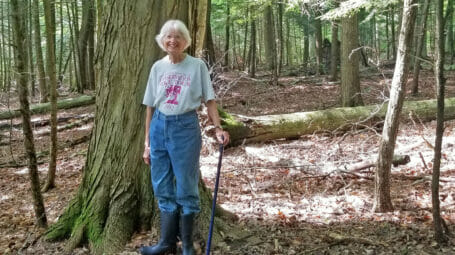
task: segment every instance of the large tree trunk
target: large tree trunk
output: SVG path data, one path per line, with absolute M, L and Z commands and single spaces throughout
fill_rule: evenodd
M 223 127 L 228 130 L 231 136 L 231 145 L 244 143 L 261 142 L 273 139 L 288 138 L 294 138 L 303 135 L 318 132 L 342 131 L 358 124 L 374 126 L 385 118 L 387 110 L 387 105 L 372 105 L 365 106 L 338 108 L 309 112 L 301 112 L 288 114 L 259 116 L 255 117 L 247 116 L 232 116 L 224 112 L 220 113 L 223 118 Z M 431 120 L 435 119 L 437 111 L 436 100 L 425 100 L 423 101 L 413 101 L 405 102 L 400 117 L 407 118 L 410 116 L 425 120 Z M 446 109 L 445 114 L 445 119 L 455 119 L 455 98 L 450 98 L 445 100 Z
M 432 208 L 435 237 L 436 241 L 441 244 L 448 240 L 444 233 L 443 224 L 443 220 L 440 213 L 439 186 L 440 173 L 441 155 L 442 139 L 444 131 L 444 107 L 445 85 L 445 81 L 443 72 L 444 70 L 444 33 L 443 10 L 444 0 L 436 0 L 436 15 L 435 62 L 434 68 L 435 80 L 437 87 L 437 119 L 436 134 L 434 152 L 434 159 L 431 190 L 432 190 Z
M 111 254 L 121 250 L 132 234 L 139 227 L 149 228 L 157 209 L 153 207 L 153 197 L 150 179 L 150 169 L 139 159 L 143 149 L 143 135 L 145 107 L 141 104 L 151 66 L 163 53 L 154 41 L 154 37 L 167 19 L 177 18 L 188 23 L 190 1 L 160 1 L 144 0 L 130 1 L 124 0 L 105 5 L 103 20 L 100 33 L 97 62 L 97 110 L 82 181 L 78 192 L 56 224 L 52 225 L 47 233 L 47 239 L 59 239 L 69 237 L 68 248 L 72 248 L 84 241 L 88 241 L 93 253 L 98 254 L 104 253 Z M 206 234 L 210 208 L 210 194 L 208 190 L 201 189 L 201 213 L 196 232 Z M 216 227 L 223 228 L 222 223 Z
M 47 222 L 43 200 L 40 190 L 39 178 L 38 173 L 36 156 L 33 138 L 33 133 L 30 121 L 30 116 L 27 85 L 28 81 L 27 66 L 28 56 L 27 56 L 26 35 L 25 17 L 23 12 L 26 7 L 25 1 L 15 0 L 11 0 L 12 18 L 15 47 L 14 46 L 15 51 L 16 77 L 16 81 L 18 88 L 21 110 L 23 123 L 24 145 L 28 159 L 28 165 L 31 184 L 31 189 L 33 200 L 33 205 L 38 226 L 43 227 L 47 226 Z
M 78 92 L 83 94 L 83 90 L 88 88 L 93 87 L 90 83 L 89 75 L 93 68 L 93 63 L 89 63 L 88 58 L 88 50 L 89 40 L 90 36 L 93 36 L 94 32 L 95 13 L 94 8 L 94 4 L 93 0 L 82 0 L 82 22 L 81 27 L 79 33 L 78 44 L 78 48 L 79 74 L 81 85 Z
M 341 18 L 341 27 L 342 31 L 341 36 L 341 100 L 344 107 L 363 105 L 363 101 L 361 95 L 359 75 L 359 50 L 357 49 L 359 45 L 358 38 L 358 27 L 357 14 L 353 14 L 349 17 L 345 17 Z
M 380 144 L 377 168 L 375 176 L 375 189 L 374 210 L 378 212 L 385 212 L 393 210 L 390 194 L 390 177 L 391 165 L 399 123 L 399 116 L 403 105 L 405 88 L 407 82 L 409 61 L 409 54 L 411 50 L 416 13 L 416 4 L 417 0 L 405 0 L 403 14 L 401 30 L 399 40 L 398 50 L 393 78 L 392 80 L 390 98 L 382 135 L 382 139 Z
M 322 32 L 322 28 L 321 21 L 318 16 L 314 17 L 314 22 L 315 40 L 315 44 L 317 72 L 320 76 L 324 73 L 323 64 L 323 51 L 322 46 L 323 48 Z M 316 16 L 320 13 L 316 12 Z

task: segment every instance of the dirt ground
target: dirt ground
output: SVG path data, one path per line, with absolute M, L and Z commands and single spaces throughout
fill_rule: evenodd
M 213 254 L 455 254 L 455 238 L 451 237 L 447 246 L 439 246 L 433 239 L 431 204 L 431 179 L 435 122 L 423 122 L 416 120 L 401 124 L 395 152 L 400 155 L 408 155 L 411 160 L 408 164 L 392 167 L 392 198 L 395 210 L 389 213 L 373 213 L 374 167 L 356 170 L 359 166 L 374 163 L 377 156 L 380 133 L 373 129 L 354 130 L 344 133 L 328 133 L 303 136 L 295 140 L 277 140 L 260 144 L 250 144 L 227 148 L 225 152 L 218 200 L 221 207 L 238 215 L 238 222 L 231 223 L 245 230 L 241 240 L 224 233 L 226 241 L 213 246 Z M 24 158 L 20 126 L 15 126 L 20 120 L 0 121 L 0 165 L 1 169 L 0 190 L 0 254 L 64 254 L 65 242 L 49 243 L 41 239 L 42 230 L 35 228 L 27 171 Z M 339 83 L 328 82 L 326 77 L 302 76 L 290 76 L 279 78 L 280 86 L 271 87 L 266 76 L 252 79 L 240 72 L 222 74 L 215 86 L 222 106 L 228 112 L 245 115 L 261 115 L 316 110 L 339 106 Z M 89 106 L 59 112 L 59 117 L 68 117 L 59 127 L 74 123 L 74 128 L 61 130 L 58 135 L 60 146 L 57 171 L 57 188 L 43 194 L 49 223 L 55 222 L 77 189 L 85 161 L 94 108 Z M 444 135 L 440 193 L 442 215 L 453 234 L 455 230 L 455 121 L 447 121 Z M 380 73 L 363 70 L 361 86 L 365 104 L 380 103 L 387 97 L 392 71 L 387 69 Z M 49 145 L 49 127 L 38 125 L 48 116 L 34 115 L 36 148 L 39 153 L 39 172 L 42 183 L 46 176 Z M 218 154 L 211 138 L 206 136 L 201 165 L 203 179 L 208 187 L 213 188 Z M 142 232 L 134 235 L 122 254 L 135 254 L 140 245 L 155 241 L 156 232 Z M 421 94 L 417 97 L 406 96 L 411 100 L 434 98 L 435 92 L 431 71 L 424 71 L 421 77 Z M 455 72 L 447 72 L 447 97 L 455 96 Z M 13 95 L 2 94 L 0 110 L 5 110 L 9 98 L 14 109 L 17 103 Z M 89 254 L 88 247 L 79 247 L 71 254 Z

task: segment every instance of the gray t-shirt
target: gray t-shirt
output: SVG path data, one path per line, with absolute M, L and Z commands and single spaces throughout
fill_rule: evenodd
M 155 62 L 151 69 L 143 101 L 143 104 L 157 109 L 165 115 L 173 115 L 182 114 L 197 109 L 200 105 L 202 100 L 206 102 L 215 98 L 214 91 L 211 82 L 208 70 L 204 62 L 200 59 L 187 55 L 184 60 L 176 64 L 172 64 L 167 56 Z

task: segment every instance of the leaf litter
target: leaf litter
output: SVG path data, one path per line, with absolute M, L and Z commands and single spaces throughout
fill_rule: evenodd
M 400 125 L 395 154 L 409 156 L 411 160 L 408 164 L 392 167 L 392 201 L 396 210 L 389 213 L 372 213 L 374 186 L 374 167 L 352 172 L 348 170 L 359 164 L 376 161 L 380 136 L 375 129 L 351 130 L 346 133 L 330 133 L 306 135 L 294 140 L 281 139 L 259 144 L 248 144 L 225 149 L 218 201 L 222 207 L 238 216 L 237 225 L 249 234 L 242 240 L 231 240 L 215 245 L 212 254 L 455 254 L 453 246 L 438 246 L 433 240 L 431 205 L 431 176 L 435 122 L 422 123 L 416 120 Z M 338 84 L 326 82 L 325 78 L 283 77 L 279 82 L 285 85 L 274 88 L 269 88 L 264 77 L 254 80 L 240 79 L 238 84 L 230 88 L 219 85 L 216 90 L 224 93 L 222 103 L 226 111 L 246 115 L 259 115 L 314 110 L 337 106 Z M 41 240 L 42 230 L 35 228 L 26 166 L 18 167 L 3 167 L 0 183 L 0 254 L 64 254 L 64 242 L 50 243 Z M 88 141 L 74 146 L 62 145 L 58 155 L 57 187 L 44 195 L 49 224 L 55 222 L 73 196 L 81 178 Z M 444 136 L 440 192 L 442 214 L 453 233 L 455 220 L 455 121 L 447 121 Z M 201 172 L 204 181 L 209 188 L 213 188 L 218 156 L 212 132 L 208 127 L 203 129 L 204 139 L 201 162 Z M 19 163 L 24 160 L 20 129 L 3 130 L 1 143 L 11 138 L 12 145 L 0 146 L 1 164 L 7 162 Z M 383 77 L 362 79 L 362 90 L 370 92 L 365 95 L 366 103 L 378 103 L 387 90 Z M 59 141 L 64 144 L 78 139 L 89 134 L 92 122 L 82 127 L 66 130 L 59 133 Z M 135 254 L 137 247 L 148 238 L 138 232 L 126 246 L 123 254 Z M 93 106 L 61 111 L 58 115 L 78 115 L 95 111 Z M 37 152 L 48 150 L 49 136 L 39 136 L 36 141 Z M 40 180 L 45 180 L 47 169 L 47 155 L 43 155 L 39 167 Z M 432 86 L 422 88 L 421 98 L 432 98 L 435 92 Z M 90 254 L 87 247 L 78 247 L 72 254 Z M 227 72 L 222 79 L 228 80 L 237 75 Z M 448 95 L 454 97 L 455 91 L 448 83 Z M 431 75 L 427 73 L 423 79 L 432 84 Z M 37 127 L 33 130 L 38 133 L 48 127 Z M 206 117 L 200 118 L 205 124 Z

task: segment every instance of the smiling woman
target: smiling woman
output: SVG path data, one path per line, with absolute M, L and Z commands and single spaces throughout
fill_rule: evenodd
M 226 145 L 229 141 L 229 133 L 222 130 L 216 105 L 214 92 L 207 67 L 203 61 L 188 55 L 184 52 L 191 42 L 189 32 L 184 23 L 178 20 L 169 20 L 163 26 L 156 38 L 158 44 L 168 55 L 155 63 L 151 69 L 144 97 L 143 104 L 147 106 L 146 117 L 143 159 L 146 164 L 151 165 L 151 174 L 153 190 L 158 202 L 161 224 L 161 238 L 157 245 L 144 247 L 140 249 L 141 254 L 162 254 L 168 252 L 175 252 L 179 225 L 182 242 L 183 254 L 194 254 L 193 241 L 193 228 L 195 216 L 200 212 L 200 203 L 198 186 L 199 178 L 199 161 L 201 145 L 201 133 L 196 109 L 200 106 L 202 100 L 207 106 L 209 118 L 216 127 L 216 135 L 219 143 Z

